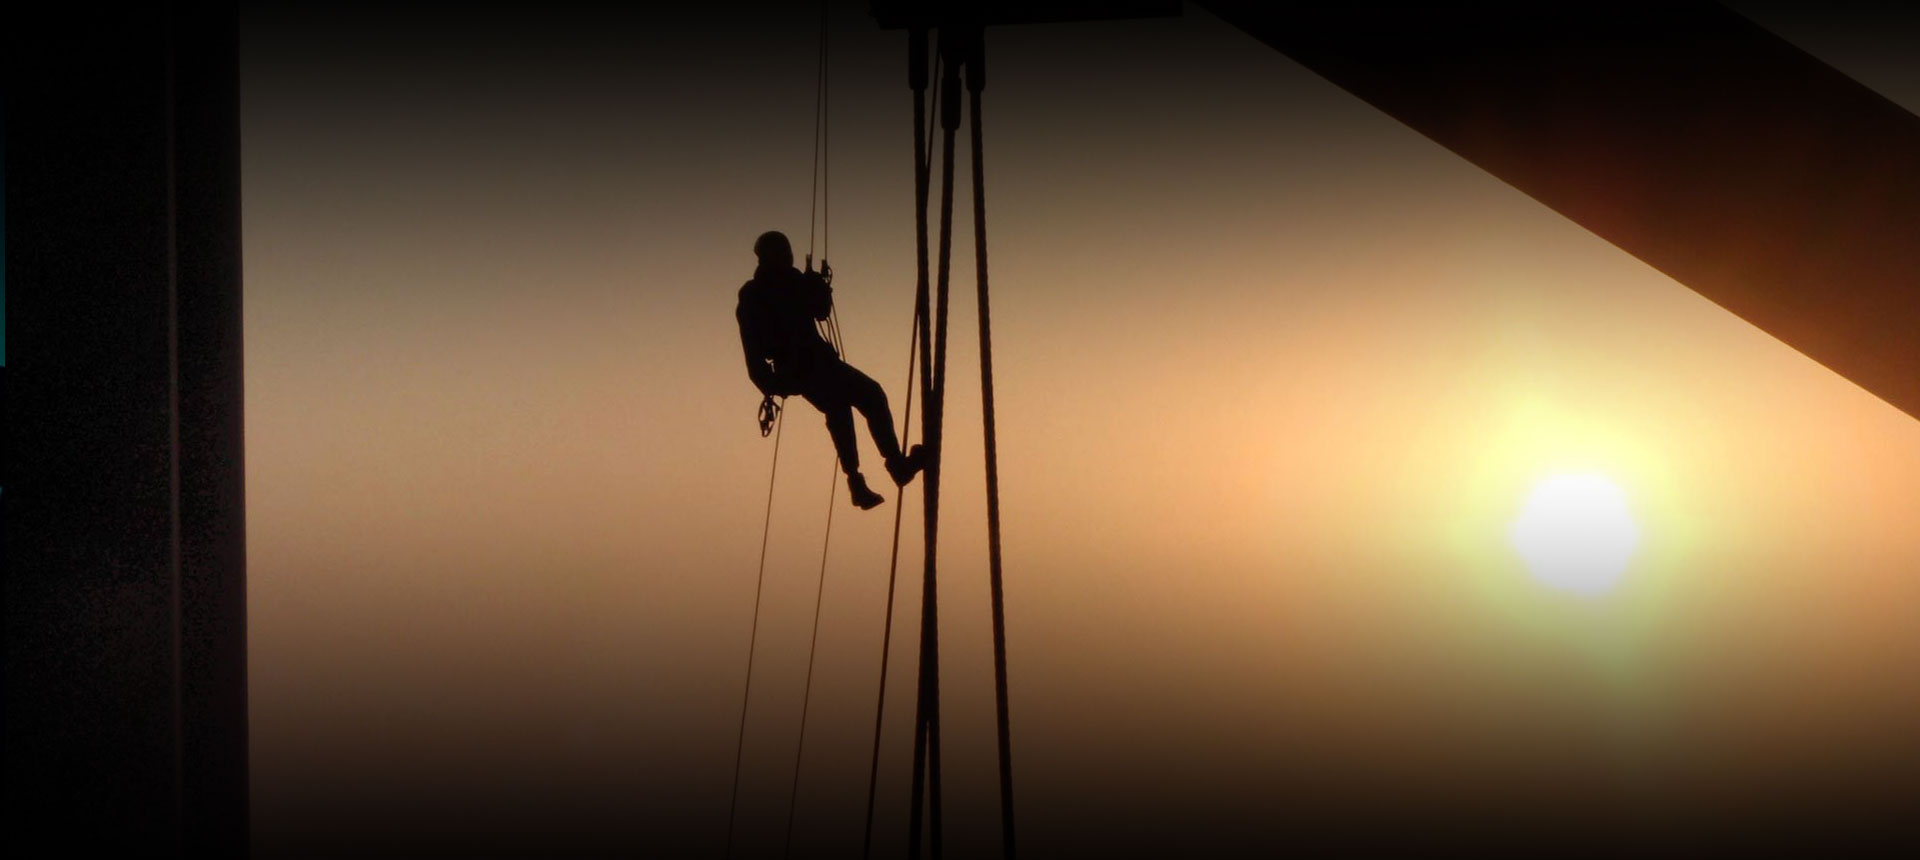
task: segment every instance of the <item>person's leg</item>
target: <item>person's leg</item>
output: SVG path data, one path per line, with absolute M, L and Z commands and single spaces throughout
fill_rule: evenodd
M 858 452 L 851 406 L 835 387 L 815 385 L 801 392 L 802 396 L 825 416 L 825 422 L 843 471 L 850 476 L 859 472 Z
M 918 445 L 912 452 L 903 452 L 894 429 L 891 425 L 892 417 L 884 389 L 864 373 L 840 361 L 828 376 L 839 397 L 860 411 L 866 421 L 875 446 L 883 456 L 886 467 L 896 484 L 905 485 L 922 469 L 923 459 Z
M 884 502 L 884 498 L 869 488 L 858 467 L 858 454 L 851 407 L 840 391 L 831 385 L 818 384 L 823 377 L 815 377 L 815 383 L 807 386 L 802 395 L 825 415 L 827 427 L 847 479 L 850 502 L 862 509 L 870 509 Z
M 882 386 L 857 369 L 842 361 L 841 382 L 843 394 L 848 402 L 864 416 L 875 445 L 885 461 L 893 462 L 903 455 L 893 424 L 887 397 Z

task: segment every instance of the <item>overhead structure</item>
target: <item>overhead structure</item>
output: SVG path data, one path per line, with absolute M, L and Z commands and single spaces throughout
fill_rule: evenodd
M 1920 418 L 1920 118 L 1722 5 L 1694 0 L 1537 3 L 1275 3 L 1256 0 L 1204 0 L 1206 9 L 1905 412 Z

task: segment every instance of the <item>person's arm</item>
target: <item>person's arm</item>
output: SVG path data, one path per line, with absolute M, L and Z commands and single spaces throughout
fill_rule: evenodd
M 765 355 L 759 322 L 743 303 L 735 313 L 740 330 L 742 345 L 750 381 L 766 396 L 772 396 L 774 379 L 771 367 Z
M 826 279 L 816 272 L 808 272 L 803 275 L 802 288 L 805 292 L 803 306 L 811 318 L 817 320 L 828 320 L 832 312 L 832 288 Z

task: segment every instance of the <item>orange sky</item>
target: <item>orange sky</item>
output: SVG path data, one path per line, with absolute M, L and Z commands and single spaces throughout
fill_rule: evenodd
M 994 32 L 986 133 L 1015 763 L 1029 847 L 1061 850 L 1083 814 L 1118 819 L 1111 837 L 1167 844 L 1260 821 L 1260 800 L 1313 786 L 1355 809 L 1461 809 L 1482 824 L 1548 786 L 1605 813 L 1679 814 L 1834 785 L 1851 791 L 1920 763 L 1919 637 L 1920 423 L 1195 8 L 1177 19 Z M 368 29 L 345 14 L 250 21 L 244 107 L 250 647 L 256 828 L 267 852 L 326 837 L 313 812 L 435 840 L 442 830 L 517 826 L 559 796 L 577 819 L 633 840 L 719 841 L 724 827 L 771 442 L 758 437 L 731 312 L 758 231 L 778 228 L 805 242 L 813 49 L 805 14 L 738 29 L 721 12 L 646 30 L 611 21 Z M 840 318 L 852 361 L 903 398 L 914 257 L 903 40 L 848 8 L 835 20 L 832 237 Z M 950 833 L 956 853 L 994 846 L 992 716 L 970 246 L 957 243 L 941 596 Z M 796 844 L 840 851 L 858 840 L 894 491 L 876 512 L 836 509 Z M 815 412 L 796 401 L 782 449 L 742 788 L 741 832 L 775 839 L 783 828 L 832 453 Z M 1597 601 L 1553 593 L 1530 580 L 1504 535 L 1532 481 L 1557 469 L 1600 470 L 1622 486 L 1644 537 L 1620 589 Z M 1913 71 L 1789 13 L 1752 14 L 1912 109 Z M 881 839 L 904 833 L 910 659 L 897 659 L 883 785 Z M 898 643 L 911 643 L 919 586 L 905 564 Z

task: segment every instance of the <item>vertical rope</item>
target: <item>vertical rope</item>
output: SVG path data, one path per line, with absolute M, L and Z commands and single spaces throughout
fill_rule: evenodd
M 908 70 L 909 86 L 913 94 L 913 165 L 915 185 L 916 253 L 916 284 L 913 335 L 910 340 L 908 379 L 909 413 L 913 393 L 916 345 L 921 387 L 930 391 L 929 351 L 927 213 L 930 155 L 930 137 L 926 106 L 928 83 L 928 31 L 924 28 L 915 28 L 909 32 Z M 895 574 L 897 570 L 899 523 L 904 504 L 896 512 L 893 560 L 890 566 L 888 605 L 883 644 L 879 700 L 877 705 L 862 857 L 871 855 L 873 821 L 879 751 L 884 717 L 886 672 L 890 647 Z M 917 825 L 921 776 L 918 743 L 919 726 L 916 712 L 916 746 L 913 782 L 913 815 Z M 922 409 L 923 437 L 927 419 L 924 403 Z M 903 417 L 903 427 L 910 427 L 910 414 Z M 913 843 L 917 852 L 917 835 Z
M 775 445 L 769 481 L 768 497 L 763 525 L 763 537 L 757 576 L 753 618 L 751 627 L 745 686 L 736 749 L 736 757 L 730 805 L 725 855 L 730 857 L 737 814 L 737 806 L 748 703 L 750 696 L 754 653 L 757 643 L 757 627 L 763 590 L 765 563 L 773 504 L 781 437 L 783 433 L 783 409 L 776 413 Z
M 981 96 L 985 81 L 983 65 L 984 45 L 975 40 L 967 65 L 970 115 L 974 221 L 985 458 L 993 642 L 997 712 L 999 780 L 1004 858 L 1015 857 L 1014 813 L 1009 732 L 1008 683 L 1007 679 L 995 407 L 990 321 L 988 264 L 984 194 L 983 135 L 981 120 Z
M 818 631 L 834 514 L 834 504 L 842 460 L 836 455 L 830 479 L 830 490 L 827 505 L 827 514 L 808 656 L 808 663 L 804 685 L 799 737 L 797 743 L 789 803 L 789 814 L 786 828 L 783 856 L 790 856 L 792 835 L 797 807 L 797 796 L 800 779 L 810 700 L 811 680 L 817 654 Z M 837 321 L 837 305 L 829 303 L 828 338 L 837 355 L 846 358 Z M 824 51 L 825 42 L 823 33 L 822 46 Z M 823 4 L 823 31 L 825 25 Z
M 867 796 L 862 858 L 870 857 L 873 819 L 877 786 L 877 773 L 884 721 L 887 680 L 890 656 L 891 633 L 894 611 L 902 518 L 905 496 L 904 488 L 895 510 L 886 599 L 876 709 Z M 917 342 L 919 320 L 917 313 L 910 335 L 908 376 L 900 437 L 903 450 L 909 449 L 914 388 L 913 379 L 915 367 L 914 352 Z
M 821 197 L 820 190 L 822 183 L 822 158 L 826 88 L 826 0 L 822 0 L 821 9 L 822 15 L 820 36 L 818 40 L 818 57 L 816 71 L 816 102 L 814 111 L 815 127 L 813 137 L 814 148 L 810 168 L 812 187 L 809 204 L 809 243 L 806 258 L 810 265 L 814 254 Z
M 783 856 L 789 856 L 797 806 L 797 792 L 800 779 L 806 733 L 808 709 L 810 702 L 811 680 L 815 663 L 820 614 L 824 591 L 824 582 L 828 558 L 840 461 L 836 456 L 827 507 L 827 516 L 816 595 L 807 667 L 803 692 L 799 738 L 797 744 L 791 786 Z
M 944 389 L 951 269 L 954 139 L 959 120 L 958 65 L 950 59 L 941 75 L 942 177 L 940 233 L 931 390 L 923 399 L 924 438 L 929 457 L 925 474 L 925 569 L 922 600 L 921 668 L 914 764 L 915 777 L 912 817 L 910 821 L 910 857 L 919 857 L 922 813 L 920 806 L 923 795 L 927 804 L 926 816 L 932 854 L 935 860 L 942 856 L 943 841 L 939 687 L 937 588 L 936 570 L 939 491 L 943 446 Z M 941 50 L 947 51 L 952 42 L 943 32 Z
M 821 2 L 816 81 L 815 123 L 809 210 L 808 267 L 811 271 L 817 230 L 823 272 L 827 267 L 827 252 L 830 247 L 830 166 L 829 37 L 830 9 L 827 0 Z M 836 455 L 829 492 L 827 513 L 803 694 L 799 736 L 796 748 L 783 853 L 790 854 L 810 703 L 812 674 L 815 666 L 825 577 L 830 550 L 834 505 L 841 462 Z M 737 815 L 739 780 L 742 763 L 747 706 L 750 699 L 752 669 L 764 581 L 764 571 L 783 417 L 777 417 L 773 475 L 770 480 L 748 657 L 747 681 L 736 748 L 735 770 L 728 826 L 727 853 L 730 857 Z M 830 304 L 826 335 L 836 354 L 844 360 L 845 352 L 838 323 L 837 306 Z M 888 625 L 890 637 L 893 572 L 889 572 Z M 894 554 L 897 560 L 899 515 L 896 508 Z M 924 240 L 923 244 L 922 282 L 924 286 Z M 906 410 L 911 411 L 911 386 Z M 909 377 L 913 367 L 910 344 Z M 883 647 L 883 697 L 885 655 Z M 869 824 L 871 816 L 871 789 L 870 785 Z
M 822 0 L 818 94 L 817 99 L 820 105 L 818 118 L 820 145 L 821 224 L 822 228 L 821 256 L 823 267 L 829 258 L 830 240 L 830 146 L 829 25 L 829 5 L 827 0 Z

